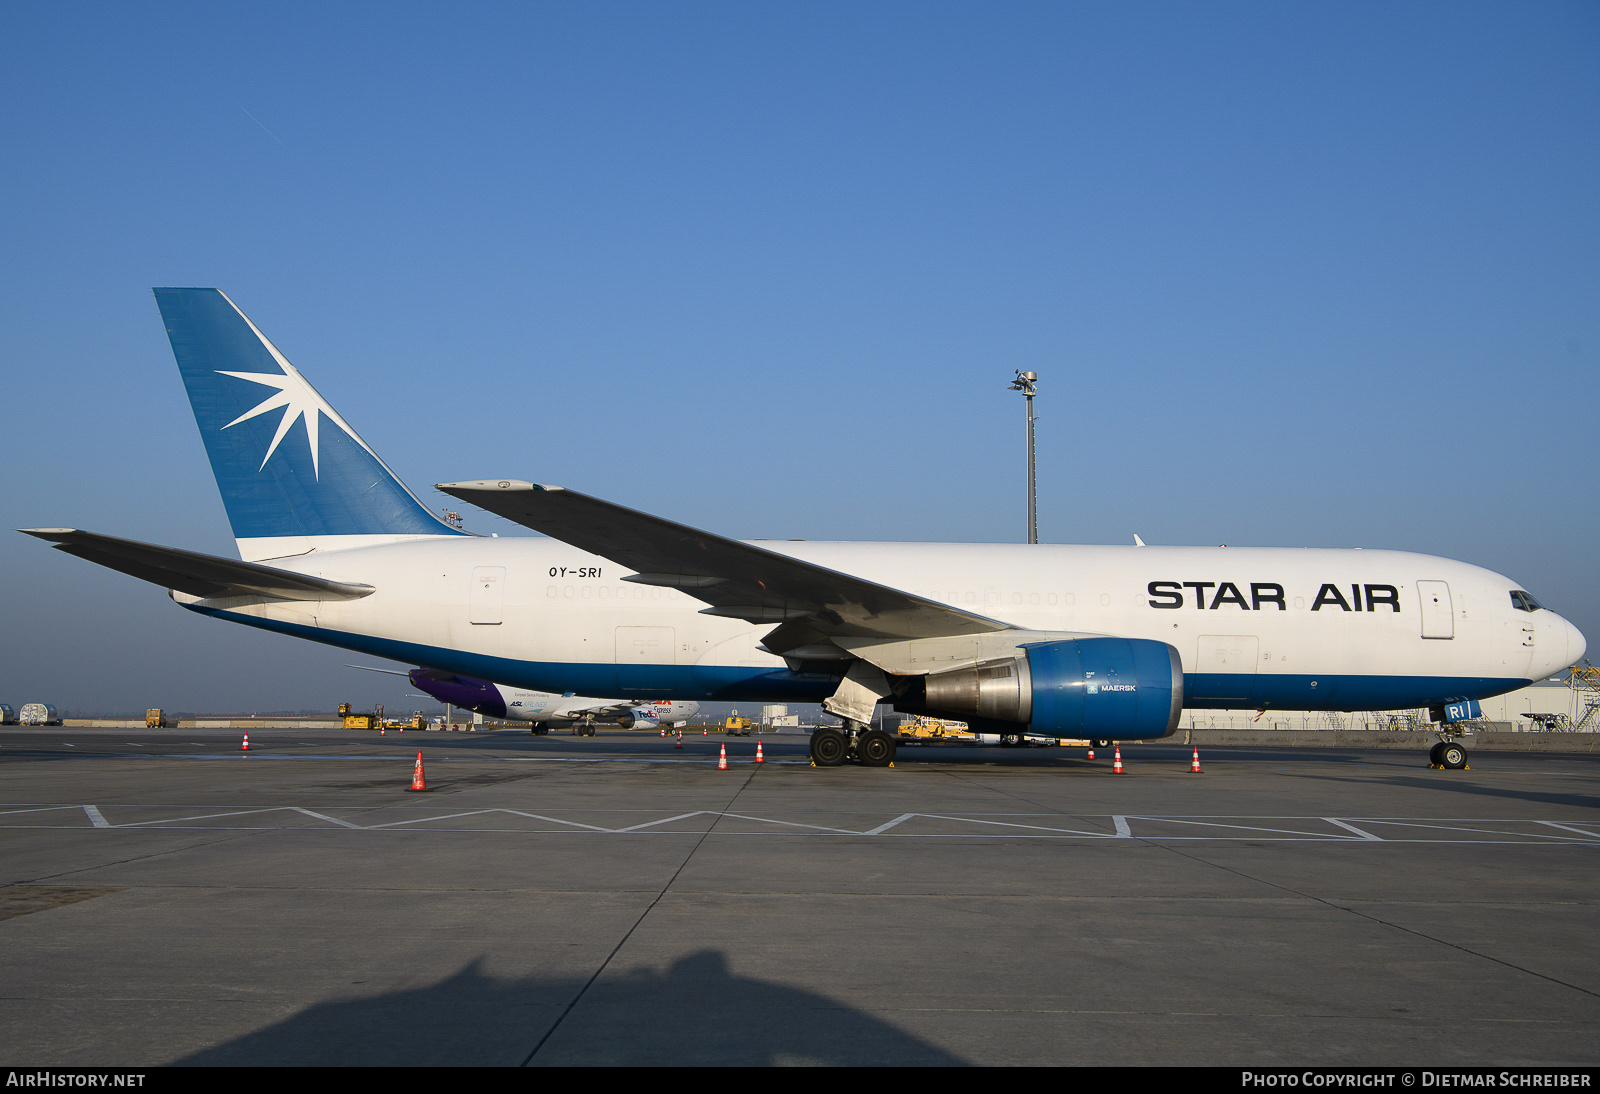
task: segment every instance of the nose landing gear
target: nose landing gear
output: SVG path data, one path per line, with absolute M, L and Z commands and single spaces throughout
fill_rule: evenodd
M 1464 746 L 1451 739 L 1447 739 L 1435 744 L 1429 754 L 1431 768 L 1458 770 L 1468 769 L 1468 753 Z

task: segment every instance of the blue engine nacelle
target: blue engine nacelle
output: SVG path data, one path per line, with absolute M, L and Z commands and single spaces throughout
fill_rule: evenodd
M 1026 644 L 1022 656 L 998 659 L 927 676 L 924 681 L 926 709 L 960 718 L 991 720 L 1024 724 L 1028 733 L 1061 738 L 1128 740 L 1166 737 L 1176 730 L 1183 707 L 1183 672 L 1177 649 L 1161 641 L 1111 637 L 1095 637 Z

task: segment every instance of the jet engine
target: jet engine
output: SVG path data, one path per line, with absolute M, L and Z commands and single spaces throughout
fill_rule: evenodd
M 923 677 L 924 703 L 927 712 L 967 720 L 1023 724 L 1031 734 L 1064 738 L 1127 740 L 1167 737 L 1177 728 L 1183 707 L 1183 675 L 1178 650 L 1160 641 L 1111 637 L 1090 637 L 1024 644 L 1022 656 L 996 658 Z
M 617 723 L 624 729 L 632 729 L 637 727 L 644 729 L 654 729 L 659 727 L 659 720 L 654 711 L 648 708 L 635 708 L 623 712 L 617 718 Z

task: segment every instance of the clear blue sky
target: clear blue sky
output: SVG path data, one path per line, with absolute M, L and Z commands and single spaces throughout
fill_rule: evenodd
M 1061 541 L 1393 547 L 1459 557 L 1510 574 L 1600 642 L 1595 570 L 1600 252 L 1600 7 L 1592 3 L 899 3 L 11 3 L 0 6 L 0 184 L 4 213 L 0 343 L 10 526 L 72 526 L 225 554 L 233 546 L 149 287 L 223 287 L 419 494 L 433 482 L 506 475 L 555 482 L 738 537 L 1009 541 L 1023 537 L 1021 398 L 1006 389 L 1013 368 L 1039 371 L 1041 538 Z M 5 611 L 0 702 L 49 701 L 77 710 L 322 708 L 345 699 L 410 707 L 397 684 L 341 668 L 352 655 L 192 617 L 150 588 L 8 532 L 0 541 Z M 476 531 L 517 530 L 471 513 Z

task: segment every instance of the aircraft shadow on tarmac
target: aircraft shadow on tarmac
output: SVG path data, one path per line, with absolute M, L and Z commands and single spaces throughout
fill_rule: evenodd
M 483 974 L 481 958 L 433 985 L 370 997 L 318 1004 L 266 1028 L 174 1061 L 179 1066 L 346 1065 L 376 1066 L 657 1065 L 894 1065 L 961 1066 L 968 1062 L 864 1012 L 812 992 L 730 973 L 724 953 L 709 949 L 685 956 L 663 972 L 645 967 L 601 979 L 583 992 L 583 980 L 500 979 Z M 582 999 L 566 1014 L 569 1003 L 582 991 Z
M 1415 776 L 1382 775 L 1377 779 L 1308 774 L 1298 776 L 1310 780 L 1340 782 L 1358 782 L 1368 786 L 1378 780 L 1387 785 L 1397 785 L 1412 789 L 1446 792 L 1474 796 L 1509 799 L 1541 804 L 1570 806 L 1575 808 L 1594 809 L 1600 808 L 1600 797 L 1587 794 L 1534 791 L 1484 785 L 1459 779 L 1457 772 L 1445 772 L 1443 777 L 1437 779 Z

